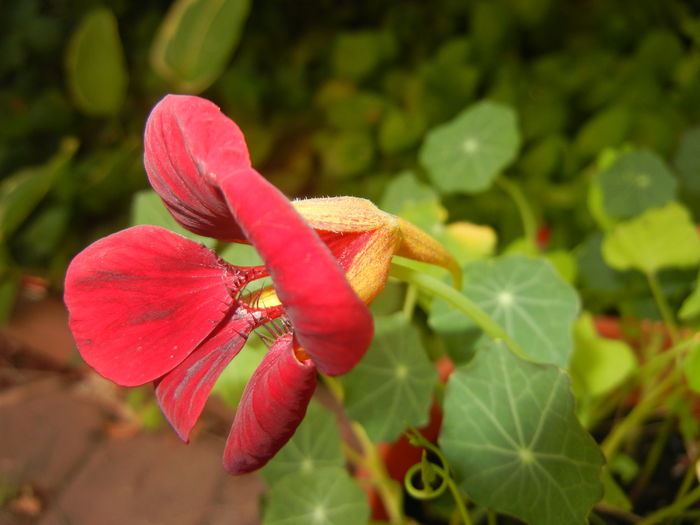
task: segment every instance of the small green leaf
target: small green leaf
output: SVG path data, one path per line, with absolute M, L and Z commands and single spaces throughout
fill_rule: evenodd
M 121 108 L 125 99 L 128 80 L 128 74 L 116 18 L 110 9 L 99 7 L 90 12 L 84 17 L 71 37 L 67 49 L 66 60 L 67 80 L 69 88 L 77 106 L 84 112 L 91 115 L 115 115 Z
M 696 393 L 700 393 L 700 344 L 696 344 L 687 354 L 683 362 L 683 370 L 690 388 Z
M 151 225 L 160 226 L 212 248 L 216 243 L 214 239 L 193 234 L 177 223 L 165 206 L 157 193 L 152 190 L 143 190 L 135 194 L 132 202 L 131 225 Z
M 493 260 L 477 260 L 465 266 L 463 293 L 494 319 L 523 349 L 533 359 L 566 367 L 573 347 L 571 330 L 573 322 L 579 310 L 579 299 L 574 289 L 562 280 L 548 261 L 516 254 Z M 436 308 L 429 318 L 431 326 L 439 327 L 449 323 L 454 325 L 453 330 L 470 330 L 475 326 L 470 320 L 459 320 L 454 313 Z
M 431 179 L 441 191 L 475 193 L 487 189 L 499 173 L 515 158 L 519 148 L 520 140 L 514 111 L 506 106 L 491 102 L 481 102 L 464 111 L 451 121 L 435 128 L 429 132 L 420 150 L 420 161 L 427 170 Z
M 450 378 L 445 394 L 443 425 L 439 439 L 440 445 L 457 476 L 460 487 L 478 504 L 513 515 L 532 525 L 584 524 L 590 508 L 603 495 L 599 478 L 604 459 L 593 439 L 583 430 L 574 413 L 574 402 L 566 376 L 554 367 L 525 361 L 511 354 L 501 342 L 479 351 L 471 363 L 455 371 Z
M 370 513 L 366 494 L 354 480 L 350 477 L 345 469 L 338 467 L 323 467 L 309 473 L 299 472 L 286 475 L 275 484 L 269 492 L 263 518 L 264 525 L 355 525 L 367 522 Z
M 700 273 L 696 280 L 695 288 L 691 294 L 684 301 L 679 312 L 679 317 L 684 320 L 688 321 L 700 315 Z
M 610 266 L 619 270 L 636 269 L 649 274 L 668 267 L 687 267 L 697 265 L 700 261 L 700 238 L 688 212 L 683 206 L 674 202 L 663 207 L 649 210 L 637 218 L 621 223 L 605 236 L 602 247 L 603 257 Z
M 385 189 L 381 202 L 380 208 L 385 211 L 392 214 L 399 215 L 405 206 L 412 203 L 435 202 L 439 201 L 439 197 L 432 187 L 419 181 L 415 174 L 410 171 L 403 171 L 392 179 Z
M 285 476 L 292 473 L 298 473 L 310 474 L 321 468 L 328 467 L 343 467 L 345 460 L 341 448 L 341 439 L 335 415 L 315 402 L 311 402 L 304 419 L 290 440 L 270 461 L 260 472 L 268 486 L 272 486 Z
M 210 86 L 222 73 L 238 44 L 250 9 L 250 0 L 176 0 L 171 6 L 158 31 L 151 50 L 151 64 L 157 73 L 183 91 L 196 94 Z
M 576 391 L 589 396 L 599 396 L 609 392 L 618 386 L 635 370 L 638 363 L 633 350 L 623 341 L 604 338 L 597 333 L 591 315 L 586 313 L 577 320 L 574 326 L 574 333 L 575 347 L 571 360 L 570 374 Z
M 65 169 L 78 148 L 78 141 L 73 138 L 67 138 L 62 141 L 59 151 L 47 162 L 40 166 L 25 168 L 4 179 L 0 185 L 0 241 L 5 240 L 19 228 L 51 188 L 61 171 Z
M 352 371 L 343 377 L 345 392 L 345 405 L 348 416 L 364 426 L 370 439 L 375 442 L 396 440 L 407 426 L 421 427 L 428 422 L 434 384 L 437 377 L 437 371 L 428 359 L 420 341 L 419 332 L 400 314 L 387 318 L 377 318 L 376 323 L 376 335 L 364 358 Z
M 318 141 L 323 167 L 328 175 L 339 178 L 350 177 L 361 173 L 369 168 L 374 160 L 375 153 L 373 139 L 367 131 L 341 131 L 336 133 L 320 135 Z
M 680 144 L 674 158 L 674 165 L 680 175 L 682 183 L 688 188 L 696 192 L 700 192 L 700 127 L 695 127 L 686 131 L 681 138 Z
M 602 191 L 603 203 L 606 212 L 616 218 L 624 219 L 638 215 L 651 208 L 662 206 L 674 199 L 677 185 L 674 177 L 660 157 L 651 151 L 643 150 L 625 152 L 618 157 L 613 164 L 599 174 L 598 182 Z
M 391 33 L 374 31 L 355 31 L 353 32 L 345 32 L 338 35 L 333 46 L 331 56 L 331 64 L 336 74 L 341 77 L 354 80 L 359 80 L 369 75 L 384 61 L 392 56 L 396 50 L 396 43 Z

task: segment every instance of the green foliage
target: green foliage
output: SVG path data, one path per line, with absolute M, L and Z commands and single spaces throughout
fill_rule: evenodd
M 250 8 L 250 0 L 178 0 L 173 3 L 161 24 L 153 43 L 150 58 L 154 69 L 165 79 L 174 84 L 179 90 L 190 93 L 199 93 L 208 87 L 221 75 L 238 43 Z
M 482 102 L 460 114 L 451 121 L 430 131 L 420 151 L 420 160 L 427 170 L 433 183 L 443 192 L 461 191 L 469 193 L 482 191 L 490 186 L 494 179 L 516 156 L 519 146 L 519 138 L 514 111 L 501 105 L 489 102 Z
M 479 504 L 516 516 L 533 525 L 584 524 L 587 513 L 603 493 L 599 479 L 603 459 L 592 438 L 581 428 L 574 413 L 574 402 L 566 376 L 554 367 L 527 362 L 514 356 L 501 344 L 495 344 L 479 351 L 472 362 L 454 373 L 450 379 L 445 396 L 445 420 L 440 435 L 440 444 L 456 473 L 461 488 Z
M 386 319 L 377 318 L 375 337 L 363 360 L 342 379 L 345 393 L 344 403 L 348 417 L 362 424 L 371 440 L 375 442 L 396 440 L 407 426 L 421 427 L 428 422 L 428 413 L 437 372 L 426 356 L 421 344 L 418 332 L 401 313 Z
M 120 111 L 125 99 L 128 76 L 116 18 L 108 8 L 97 8 L 86 15 L 71 37 L 67 49 L 66 60 L 67 82 L 76 104 L 81 110 L 90 115 L 113 115 Z
M 268 525 L 282 524 L 289 525 L 307 525 L 311 523 L 334 525 L 353 525 L 366 522 L 369 517 L 369 509 L 365 493 L 350 477 L 345 469 L 338 467 L 321 467 L 312 472 L 299 472 L 286 475 L 271 488 L 263 517 L 263 524 Z
M 614 268 L 621 270 L 632 268 L 647 273 L 654 273 L 663 268 L 695 266 L 700 263 L 700 237 L 686 209 L 676 203 L 670 203 L 664 207 L 650 210 L 636 218 L 619 224 L 605 237 L 602 247 L 603 255 L 607 263 Z

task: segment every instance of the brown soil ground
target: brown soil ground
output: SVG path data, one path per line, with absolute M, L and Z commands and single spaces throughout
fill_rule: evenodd
M 59 298 L 44 297 L 21 300 L 9 325 L 0 331 L 0 525 L 242 525 L 259 524 L 258 503 L 264 487 L 258 475 L 231 477 L 221 467 L 221 457 L 227 429 L 233 413 L 212 399 L 188 446 L 181 443 L 169 427 L 149 431 L 143 429 L 139 418 L 124 401 L 125 392 L 95 374 L 81 363 L 68 328 L 66 311 Z

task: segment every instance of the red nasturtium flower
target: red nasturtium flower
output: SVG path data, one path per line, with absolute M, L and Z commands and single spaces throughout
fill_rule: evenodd
M 65 298 L 70 314 L 70 326 L 84 360 L 103 376 L 125 387 L 154 382 L 159 406 L 180 437 L 186 441 L 218 376 L 240 350 L 253 330 L 265 326 L 275 340 L 244 391 L 225 447 L 224 467 L 236 475 L 262 467 L 290 437 L 303 417 L 316 385 L 316 371 L 335 376 L 348 372 L 363 356 L 373 336 L 372 318 L 366 306 L 381 290 L 386 282 L 391 256 L 397 254 L 444 266 L 456 273 L 456 263 L 437 242 L 410 224 L 377 209 L 369 201 L 349 197 L 291 202 L 252 168 L 242 132 L 214 104 L 198 97 L 169 95 L 153 109 L 146 126 L 144 163 L 151 183 L 177 221 L 192 232 L 222 240 L 253 244 L 265 266 L 243 267 L 232 265 L 204 246 L 157 226 L 134 226 L 97 241 L 76 256 L 66 273 Z M 250 292 L 249 283 L 268 276 L 274 285 Z

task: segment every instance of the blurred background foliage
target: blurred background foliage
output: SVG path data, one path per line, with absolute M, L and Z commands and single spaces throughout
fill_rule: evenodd
M 600 259 L 600 233 L 592 233 L 596 224 L 632 216 L 649 207 L 643 203 L 631 210 L 613 196 L 628 191 L 614 176 L 620 154 L 659 182 L 658 194 L 676 196 L 700 217 L 700 90 L 700 4 L 681 0 L 620 2 L 601 0 L 497 0 L 254 2 L 247 0 L 24 0 L 3 2 L 0 33 L 0 316 L 7 316 L 24 274 L 41 276 L 59 291 L 68 260 L 91 240 L 128 225 L 132 198 L 148 186 L 141 160 L 143 126 L 150 108 L 168 92 L 200 94 L 215 101 L 245 132 L 255 167 L 290 196 L 350 194 L 367 197 L 416 222 L 460 250 L 466 237 L 481 251 L 517 246 L 524 226 L 512 198 L 529 201 L 531 238 L 550 251 L 563 274 L 580 281 L 590 303 L 606 308 L 605 293 L 619 293 L 626 285 Z M 519 154 L 505 169 L 516 188 L 497 184 L 479 188 L 439 185 L 430 176 L 429 133 L 483 98 L 510 107 L 517 122 Z M 663 285 L 687 289 L 692 278 L 669 276 Z M 603 201 L 589 183 L 598 175 Z

